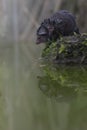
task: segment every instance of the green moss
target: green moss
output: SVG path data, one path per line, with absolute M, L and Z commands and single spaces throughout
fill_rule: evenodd
M 59 63 L 81 63 L 79 64 L 83 63 L 87 63 L 87 34 L 76 35 L 75 33 L 75 35 L 66 37 L 61 37 L 60 40 L 59 38 L 57 42 L 53 43 L 45 48 L 42 53 L 42 57 L 43 57 L 51 61 L 52 60 L 56 58 L 56 59 L 58 62 Z M 84 57 L 86 58 L 83 58 Z M 83 59 L 85 60 L 82 60 Z
M 66 47 L 64 44 L 61 44 L 59 50 L 59 54 L 63 53 L 65 51 Z

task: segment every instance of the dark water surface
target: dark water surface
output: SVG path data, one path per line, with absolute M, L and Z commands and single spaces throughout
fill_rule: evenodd
M 19 47 L 19 50 L 17 54 L 16 53 L 14 47 L 2 47 L 0 50 L 0 130 L 87 130 L 87 67 L 85 66 L 63 66 L 45 65 L 41 65 L 38 61 L 35 54 L 31 55 L 31 51 L 27 52 L 25 47 L 25 50 L 24 47 Z

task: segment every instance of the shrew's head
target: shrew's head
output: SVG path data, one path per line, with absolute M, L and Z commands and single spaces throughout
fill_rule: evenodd
M 52 36 L 53 33 L 55 29 L 54 30 L 54 26 L 53 21 L 50 21 L 50 19 L 45 19 L 44 22 L 43 21 L 37 31 L 37 38 L 36 42 L 37 44 L 49 42 L 51 40 Z

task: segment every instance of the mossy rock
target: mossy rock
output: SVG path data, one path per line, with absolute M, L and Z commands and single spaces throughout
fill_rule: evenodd
M 48 46 L 47 44 L 46 46 L 42 53 L 43 60 L 44 59 L 50 61 L 51 61 L 61 64 L 73 63 L 76 64 L 87 64 L 87 34 L 82 34 L 80 35 L 66 36 L 62 37 L 58 40 L 56 41 L 58 42 L 53 43 L 50 45 Z

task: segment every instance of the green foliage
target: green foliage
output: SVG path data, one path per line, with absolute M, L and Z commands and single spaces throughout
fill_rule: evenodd
M 59 50 L 59 54 L 60 54 L 64 52 L 66 48 L 64 44 L 61 44 Z
M 87 34 L 76 35 L 75 33 L 75 35 L 66 37 L 61 37 L 60 40 L 59 38 L 57 42 L 53 43 L 52 43 L 44 49 L 42 53 L 42 57 L 43 57 L 51 61 L 57 57 L 58 64 L 59 63 L 77 63 L 75 64 L 80 63 L 78 64 L 85 63 L 86 65 L 87 61 Z
M 51 43 L 53 44 L 49 45 L 50 44 L 46 45 L 46 46 L 43 51 L 42 53 L 42 57 L 46 58 L 47 56 L 47 58 L 52 56 L 56 55 L 57 51 L 57 47 L 56 49 L 57 45 L 57 43 L 53 42 L 55 43 Z

